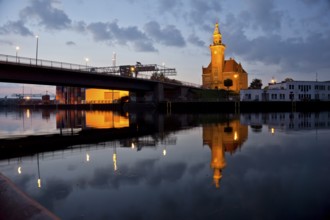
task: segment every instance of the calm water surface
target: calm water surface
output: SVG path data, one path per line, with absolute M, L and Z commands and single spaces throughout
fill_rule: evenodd
M 330 219 L 330 214 L 330 112 L 314 113 L 285 113 L 222 115 L 186 115 L 124 114 L 102 111 L 62 111 L 22 110 L 2 110 L 0 112 L 0 145 L 5 147 L 1 149 L 0 172 L 12 180 L 18 187 L 62 219 Z M 30 151 L 3 150 L 19 144 Z

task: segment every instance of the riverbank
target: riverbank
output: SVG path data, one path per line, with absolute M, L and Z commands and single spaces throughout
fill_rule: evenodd
M 319 111 L 325 111 L 330 110 L 330 102 L 317 101 L 303 102 L 285 102 L 281 101 L 277 102 L 245 102 L 225 101 L 220 102 L 163 102 L 158 105 L 158 110 L 162 112 L 183 113 L 234 113 L 257 112 L 294 112 L 296 111 L 301 112 L 308 111 L 312 112 Z
M 0 219 L 32 219 L 55 220 L 60 219 L 38 203 L 23 192 L 10 180 L 4 176 L 0 172 Z
M 104 104 L 58 104 L 36 105 L 26 105 L 10 106 L 13 107 L 38 109 L 75 110 L 107 110 L 131 112 L 144 112 L 157 111 L 161 113 L 233 113 L 256 112 L 293 112 L 291 111 L 306 112 L 325 111 L 330 110 L 330 102 L 326 101 L 303 101 L 299 102 L 283 101 L 274 102 L 274 101 L 269 102 L 265 101 L 261 102 L 249 102 L 227 101 L 193 102 L 187 102 L 183 101 L 177 102 L 171 102 L 152 103 L 126 103 Z

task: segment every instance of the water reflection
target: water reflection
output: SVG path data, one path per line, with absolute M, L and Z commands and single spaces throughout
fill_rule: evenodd
M 210 165 L 213 170 L 213 178 L 215 186 L 219 189 L 220 180 L 222 177 L 222 170 L 226 165 L 225 156 L 225 152 L 232 154 L 239 148 L 241 147 L 248 137 L 248 131 L 247 126 L 241 125 L 238 117 L 236 117 L 231 120 L 225 123 L 213 124 L 209 124 L 203 125 L 203 143 L 209 146 L 211 150 L 211 161 Z
M 273 135 L 277 129 L 277 131 L 286 132 L 306 130 L 326 129 L 330 129 L 330 112 L 317 112 L 313 113 L 309 112 L 294 112 L 288 113 L 283 112 L 279 113 L 273 113 L 251 114 L 241 114 L 241 124 L 248 126 L 250 126 L 257 132 L 264 125 L 268 127 L 269 130 Z
M 78 111 L 50 112 L 48 119 L 49 127 L 56 127 L 54 135 L 40 135 L 32 138 L 19 136 L 20 130 L 15 129 L 17 139 L 12 140 L 10 134 L 0 140 L 1 151 L 0 170 L 22 189 L 46 207 L 64 219 L 139 219 L 242 219 L 247 218 L 270 219 L 321 219 L 327 215 L 330 205 L 328 201 L 330 179 L 327 171 L 330 166 L 329 131 L 329 113 L 306 114 L 298 113 L 223 115 L 172 115 L 107 113 Z M 35 149 L 34 153 L 30 151 L 10 154 L 4 148 L 11 148 L 17 145 Z M 40 124 L 43 113 L 31 110 L 32 124 Z M 60 133 L 59 129 L 80 129 L 73 133 Z M 9 118 L 1 111 L 0 117 L 10 125 Z M 15 112 L 7 113 L 16 126 Z M 87 114 L 92 115 L 93 121 L 87 123 Z M 1 127 L 2 133 L 6 134 L 9 128 Z M 50 152 L 44 149 L 54 145 Z

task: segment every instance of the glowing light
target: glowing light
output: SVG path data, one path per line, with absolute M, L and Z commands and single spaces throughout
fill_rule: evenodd
M 113 159 L 114 171 L 118 170 L 117 169 L 117 164 L 116 153 L 113 153 Z
M 89 58 L 85 58 L 86 68 L 87 68 L 89 60 Z
M 234 136 L 234 140 L 237 141 L 238 140 L 238 136 L 237 131 L 235 131 Z
M 28 108 L 26 111 L 27 118 L 30 118 L 30 110 Z
M 167 152 L 166 153 L 166 149 L 163 149 L 163 156 L 166 156 Z
M 235 73 L 234 78 L 237 78 L 238 76 L 238 74 L 236 74 Z
M 37 182 L 38 184 L 38 188 L 41 188 L 41 179 L 39 177 Z
M 275 133 L 275 129 L 273 128 L 271 128 L 271 133 L 274 134 Z
M 135 70 L 135 68 L 133 66 L 130 68 L 131 72 L 134 72 Z
M 135 148 L 135 144 L 133 142 L 131 145 L 132 150 L 133 149 Z
M 32 97 L 28 96 L 26 98 L 27 100 L 31 100 L 29 99 Z
M 86 161 L 89 162 L 90 160 L 90 156 L 87 152 L 86 154 Z
M 18 174 L 21 174 L 22 173 L 21 168 L 19 165 L 17 172 L 18 170 Z

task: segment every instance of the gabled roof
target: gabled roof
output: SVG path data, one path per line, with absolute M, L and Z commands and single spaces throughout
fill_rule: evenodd
M 225 60 L 224 63 L 224 68 L 223 72 L 239 72 L 246 73 L 246 71 L 242 68 L 241 64 L 238 64 L 234 59 L 230 58 L 229 60 Z

